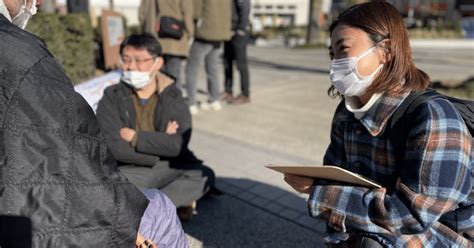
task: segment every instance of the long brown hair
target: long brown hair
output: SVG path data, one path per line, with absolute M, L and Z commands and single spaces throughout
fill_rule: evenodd
M 414 65 L 409 40 L 408 33 L 401 15 L 395 7 L 384 1 L 373 1 L 352 6 L 343 12 L 331 25 L 329 29 L 331 35 L 337 25 L 344 25 L 360 29 L 368 34 L 369 38 L 376 44 L 384 40 L 388 40 L 385 52 L 388 54 L 388 60 L 369 88 L 367 89 L 367 93 L 379 93 L 386 92 L 392 94 L 400 94 L 407 91 L 423 91 L 430 83 L 430 79 L 428 75 Z M 340 94 L 332 86 L 328 91 L 329 96 L 336 96 Z

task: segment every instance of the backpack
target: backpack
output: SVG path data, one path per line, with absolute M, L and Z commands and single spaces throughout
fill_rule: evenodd
M 405 156 L 406 144 L 406 140 L 409 132 L 411 115 L 413 117 L 416 108 L 423 103 L 431 99 L 438 98 L 446 99 L 452 103 L 464 121 L 472 137 L 474 137 L 474 101 L 470 100 L 461 99 L 444 95 L 432 89 L 429 89 L 423 92 L 411 92 L 391 117 L 389 139 L 391 141 L 395 154 L 396 161 L 402 161 Z
M 423 92 L 411 92 L 394 113 L 389 123 L 390 127 L 389 139 L 392 144 L 396 161 L 400 162 L 405 158 L 406 146 L 406 141 L 409 131 L 412 117 L 416 115 L 415 110 L 421 104 L 431 99 L 438 98 L 446 99 L 452 103 L 464 121 L 472 137 L 474 137 L 474 101 L 455 98 L 441 94 L 431 89 L 429 89 Z M 465 208 L 459 208 L 453 211 L 446 213 L 440 217 L 439 222 L 442 223 L 454 231 L 459 232 L 457 225 L 458 216 L 464 216 L 472 214 L 472 207 Z

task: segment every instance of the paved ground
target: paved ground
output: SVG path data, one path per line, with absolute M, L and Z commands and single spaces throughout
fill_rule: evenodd
M 329 61 L 326 50 L 302 50 L 279 48 L 260 48 L 250 47 L 249 51 L 252 83 L 252 103 L 244 106 L 224 106 L 223 110 L 216 112 L 202 112 L 194 117 L 194 130 L 191 146 L 195 153 L 209 165 L 214 168 L 218 176 L 218 186 L 226 192 L 225 196 L 207 198 L 198 203 L 198 213 L 192 221 L 183 225 L 192 247 L 321 247 L 324 224 L 307 216 L 306 197 L 295 192 L 284 183 L 282 175 L 263 167 L 267 164 L 321 164 L 323 153 L 329 141 L 330 121 L 338 100 L 329 98 L 325 92 L 329 86 L 328 73 L 328 65 Z M 415 47 L 414 56 L 417 65 L 428 72 L 435 80 L 458 82 L 474 75 L 474 43 L 467 46 L 438 48 L 420 45 Z M 203 79 L 200 88 L 206 89 Z

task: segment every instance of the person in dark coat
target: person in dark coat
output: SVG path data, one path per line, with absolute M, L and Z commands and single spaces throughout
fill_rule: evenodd
M 250 103 L 250 84 L 247 54 L 248 32 L 250 8 L 250 0 L 233 0 L 232 17 L 232 39 L 224 42 L 224 68 L 225 80 L 224 84 L 225 90 L 221 100 L 236 104 Z M 240 74 L 240 84 L 241 94 L 236 97 L 233 96 L 233 69 L 234 61 L 236 62 L 237 68 Z
M 82 97 L 74 91 L 73 85 L 62 68 L 39 38 L 23 30 L 29 19 L 36 11 L 36 0 L 0 0 L 0 116 L 2 123 L 0 130 L 0 214 L 0 227 L 6 218 L 27 220 L 32 225 L 11 225 L 0 231 L 0 247 L 22 247 L 21 240 L 12 240 L 8 233 L 17 234 L 21 232 L 29 233 L 27 247 L 134 247 L 141 218 L 148 203 L 145 196 L 118 171 L 116 163 L 106 144 L 93 111 Z
M 134 183 L 142 189 L 157 188 L 164 192 L 177 207 L 184 206 L 188 211 L 192 210 L 191 205 L 211 189 L 213 193 L 215 177 L 213 170 L 206 166 L 187 148 L 191 137 L 191 115 L 183 98 L 173 79 L 160 71 L 163 62 L 161 46 L 155 38 L 148 34 L 130 36 L 123 41 L 120 48 L 120 53 L 123 65 L 123 74 L 120 84 L 108 87 L 98 105 L 97 116 L 108 144 L 120 166 L 120 170 Z

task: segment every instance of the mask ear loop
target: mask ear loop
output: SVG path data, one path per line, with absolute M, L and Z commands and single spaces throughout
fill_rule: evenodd
M 361 55 L 357 56 L 355 65 L 355 69 L 356 73 L 359 78 L 363 79 L 367 78 L 372 77 L 377 73 L 378 73 L 383 66 L 385 64 L 381 63 L 374 72 L 367 76 L 362 76 L 359 71 L 357 67 L 357 62 L 364 57 L 374 50 L 375 48 L 379 48 L 379 45 L 377 45 L 381 42 L 377 43 Z M 375 52 L 374 53 L 375 55 Z
M 368 54 L 373 51 L 374 47 L 375 49 L 377 45 L 376 43 L 375 45 L 368 49 L 368 50 L 361 54 L 356 57 L 356 61 L 358 61 L 364 57 Z
M 385 61 L 385 63 L 384 64 L 391 60 L 391 55 L 390 46 L 386 44 L 388 43 L 389 44 L 390 39 L 388 38 L 386 38 L 382 40 L 378 42 L 377 42 L 376 46 L 381 49 L 384 54 L 383 54 Z
M 153 68 L 157 65 L 155 64 L 159 61 L 157 60 L 161 57 L 156 57 L 154 63 L 152 67 L 152 71 L 150 73 L 150 78 L 154 78 L 157 74 L 159 70 L 153 70 Z

